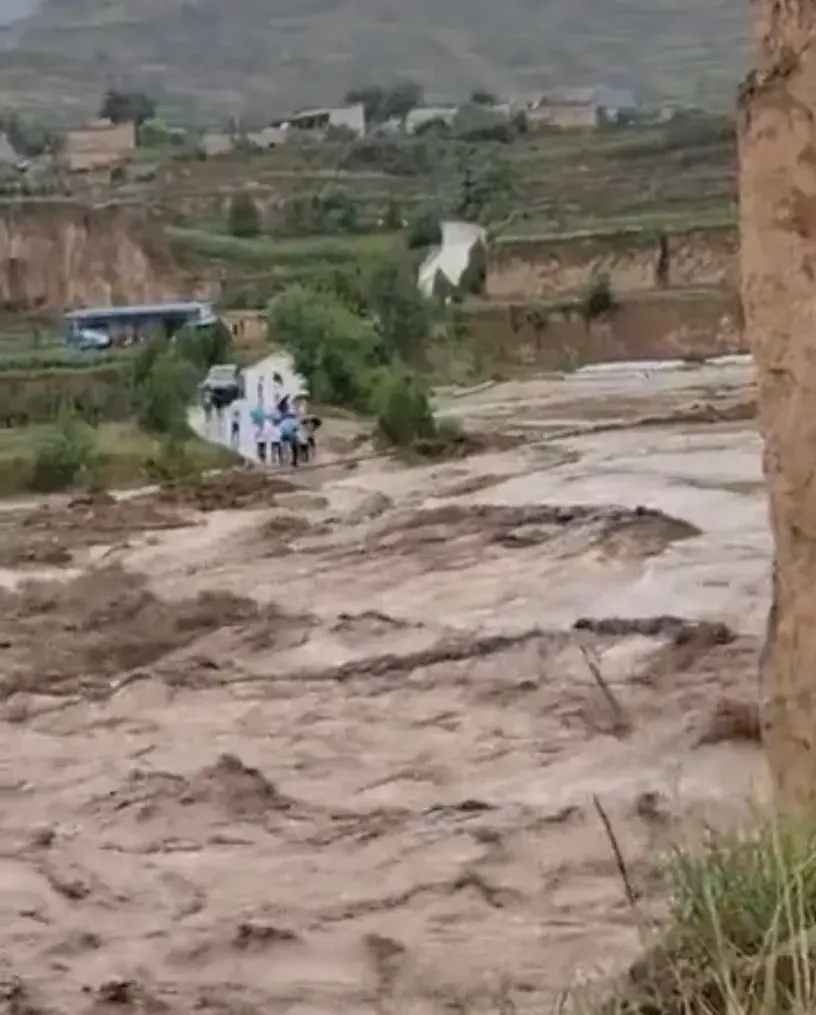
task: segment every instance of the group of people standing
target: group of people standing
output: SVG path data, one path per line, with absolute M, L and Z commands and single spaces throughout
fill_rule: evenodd
M 271 387 L 267 395 L 265 378 L 260 376 L 257 383 L 256 402 L 250 412 L 250 419 L 254 429 L 256 453 L 259 463 L 283 465 L 287 453 L 292 466 L 296 467 L 302 462 L 307 463 L 315 449 L 315 431 L 320 422 L 307 414 L 308 407 L 305 395 L 293 396 L 285 391 L 282 376 L 277 372 L 272 375 Z M 232 413 L 230 437 L 233 447 L 240 448 L 241 438 L 242 410 L 236 406 Z

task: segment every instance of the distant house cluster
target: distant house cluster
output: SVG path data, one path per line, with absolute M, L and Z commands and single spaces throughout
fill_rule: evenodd
M 564 88 L 481 107 L 495 116 L 510 120 L 521 113 L 525 116 L 530 128 L 594 129 L 606 122 L 615 121 L 623 112 L 636 109 L 636 100 L 631 92 L 599 86 L 592 88 Z M 360 138 L 370 130 L 362 103 L 332 107 L 318 107 L 288 113 L 273 120 L 261 131 L 247 134 L 246 139 L 261 148 L 270 148 L 297 137 L 323 138 L 340 129 Z M 377 132 L 397 132 L 413 135 L 434 122 L 452 127 L 465 103 L 416 106 L 403 118 L 394 117 L 376 125 Z M 208 155 L 230 151 L 235 141 L 229 134 L 207 134 L 203 143 Z
M 207 156 L 227 155 L 243 144 L 260 149 L 271 149 L 298 138 L 323 139 L 341 135 L 359 138 L 372 131 L 414 135 L 434 124 L 455 128 L 459 116 L 476 104 L 475 98 L 472 102 L 414 106 L 403 116 L 379 120 L 374 124 L 367 122 L 366 106 L 361 102 L 296 110 L 275 117 L 259 130 L 241 131 L 237 128 L 219 132 L 210 131 L 198 136 L 196 146 Z M 527 96 L 517 96 L 507 101 L 479 102 L 479 107 L 500 122 L 523 116 L 529 130 L 547 129 L 592 130 L 605 123 L 616 122 L 627 116 L 633 119 L 641 118 L 632 92 L 598 86 L 591 88 L 562 88 Z M 54 164 L 73 173 L 87 173 L 96 170 L 116 170 L 130 162 L 139 143 L 140 131 L 132 121 L 115 123 L 108 119 L 98 119 L 65 133 L 64 142 L 54 157 Z M 22 162 L 9 144 L 7 137 L 0 132 L 0 165 L 15 169 Z
M 638 108 L 635 96 L 630 91 L 613 89 L 603 86 L 589 88 L 561 88 L 530 97 L 525 101 L 523 106 L 530 128 L 553 127 L 565 129 L 594 129 L 605 123 L 618 121 L 622 115 L 629 114 Z

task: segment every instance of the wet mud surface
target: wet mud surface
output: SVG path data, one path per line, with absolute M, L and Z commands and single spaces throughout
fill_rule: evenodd
M 293 477 L 232 479 L 219 490 L 195 488 L 10 513 L 1 523 L 25 545 L 29 531 L 62 539 L 70 559 L 43 575 L 25 557 L 0 594 L 0 794 L 1 1013 L 328 1013 L 546 1011 L 576 976 L 604 976 L 637 956 L 641 938 L 594 804 L 597 796 L 614 827 L 636 885 L 650 906 L 659 851 L 676 836 L 743 811 L 747 797 L 766 792 L 756 713 L 756 668 L 766 601 L 767 542 L 755 436 L 749 424 L 732 423 L 662 424 L 554 439 L 539 435 L 511 448 L 414 469 L 378 460 L 292 490 Z M 502 391 L 462 406 L 488 429 L 502 430 Z M 647 379 L 628 410 L 632 420 L 657 411 L 668 381 L 655 396 Z M 522 391 L 532 410 L 552 407 L 553 389 L 532 384 Z M 571 398 L 571 414 L 598 400 L 581 382 Z

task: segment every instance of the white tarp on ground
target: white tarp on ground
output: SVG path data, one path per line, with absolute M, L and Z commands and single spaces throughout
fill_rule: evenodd
M 422 293 L 429 298 L 433 295 L 438 275 L 442 275 L 453 287 L 458 286 L 470 263 L 472 254 L 478 244 L 487 245 L 487 232 L 483 227 L 462 221 L 450 220 L 440 223 L 442 244 L 431 251 L 421 265 L 418 274 L 418 285 Z

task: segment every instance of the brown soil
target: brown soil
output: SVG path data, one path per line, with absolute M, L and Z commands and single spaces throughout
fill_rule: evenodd
M 235 469 L 221 472 L 189 481 L 180 481 L 163 486 L 157 494 L 145 495 L 147 500 L 157 499 L 160 503 L 169 504 L 202 512 L 249 509 L 271 507 L 277 495 L 292 493 L 296 488 L 287 481 L 259 470 L 249 469 Z
M 0 516 L 0 567 L 14 567 L 24 565 L 66 565 L 71 563 L 77 551 L 93 546 L 125 542 L 135 532 L 160 531 L 190 525 L 190 520 L 168 506 L 148 500 L 118 500 L 105 492 L 76 498 L 64 506 L 44 506 L 27 513 L 11 512 Z

